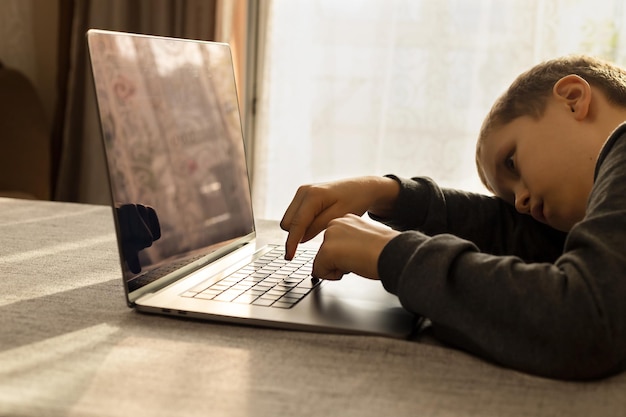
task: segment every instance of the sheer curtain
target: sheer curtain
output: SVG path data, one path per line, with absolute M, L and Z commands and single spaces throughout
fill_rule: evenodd
M 430 176 L 442 185 L 483 192 L 473 163 L 475 140 L 484 116 L 493 102 L 519 73 L 542 60 L 571 53 L 589 53 L 625 63 L 625 11 L 621 0 L 594 2 L 577 0 L 272 0 L 267 13 L 264 51 L 255 127 L 253 193 L 257 217 L 280 218 L 298 185 L 360 175 L 393 173 L 404 176 Z

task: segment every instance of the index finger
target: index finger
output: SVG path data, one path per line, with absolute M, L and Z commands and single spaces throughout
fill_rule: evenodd
M 296 215 L 302 203 L 304 191 L 303 192 L 303 187 L 299 187 L 294 197 L 289 205 L 286 210 L 284 215 L 280 222 L 280 226 L 284 231 L 289 231 L 291 226 L 292 220 Z
M 299 210 L 293 215 L 286 220 L 281 221 L 281 227 L 288 232 L 288 234 L 285 245 L 285 258 L 288 260 L 292 259 L 295 254 L 298 244 L 302 241 L 305 234 L 315 216 L 314 212 L 308 209 L 305 205 L 300 205 Z
M 323 204 L 318 208 L 310 201 L 315 199 L 308 198 L 310 187 L 306 186 L 301 186 L 296 193 L 293 200 L 288 207 L 280 223 L 281 228 L 289 233 L 285 245 L 285 258 L 288 260 L 292 259 L 299 243 L 302 242 L 314 221 L 319 212 L 323 210 Z

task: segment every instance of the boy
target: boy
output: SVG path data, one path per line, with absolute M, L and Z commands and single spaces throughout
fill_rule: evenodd
M 367 177 L 300 187 L 280 224 L 288 233 L 285 257 L 290 258 L 299 242 L 309 240 L 325 228 L 324 240 L 314 264 L 313 276 L 326 279 L 340 279 L 343 274 L 353 272 L 367 278 L 380 279 L 387 290 L 397 295 L 406 309 L 431 319 L 433 333 L 445 342 L 508 367 L 555 378 L 584 379 L 603 377 L 623 370 L 626 363 L 626 123 L 626 71 L 607 62 L 579 55 L 543 62 L 517 78 L 504 95 L 498 99 L 483 123 L 477 145 L 476 159 L 480 177 L 494 197 L 440 188 L 427 178 Z M 392 229 L 359 218 L 366 212 Z

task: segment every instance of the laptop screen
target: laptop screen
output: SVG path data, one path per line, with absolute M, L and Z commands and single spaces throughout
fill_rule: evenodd
M 90 31 L 88 36 L 91 61 L 106 154 L 123 264 L 123 274 L 130 292 L 159 276 L 159 270 L 175 261 L 183 261 L 215 251 L 230 242 L 255 232 L 241 126 L 230 47 L 226 44 L 193 41 L 100 31 Z

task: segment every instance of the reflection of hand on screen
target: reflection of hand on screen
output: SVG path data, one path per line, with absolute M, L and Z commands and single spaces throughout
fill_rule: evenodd
M 138 256 L 139 251 L 151 246 L 154 241 L 158 240 L 161 236 L 160 224 L 155 210 L 151 207 L 138 204 L 124 204 L 117 208 L 118 221 L 120 226 L 120 231 L 122 242 L 122 247 L 123 257 L 132 273 L 140 273 L 141 267 Z

